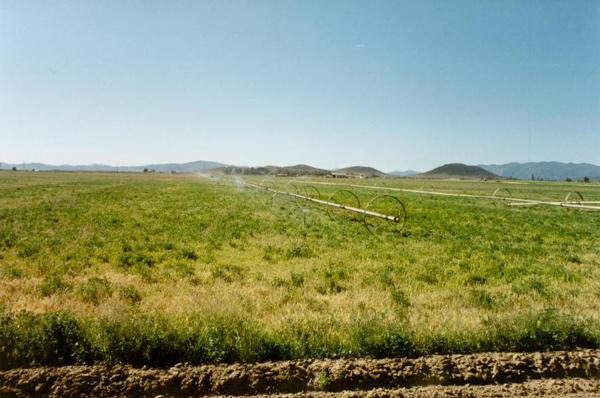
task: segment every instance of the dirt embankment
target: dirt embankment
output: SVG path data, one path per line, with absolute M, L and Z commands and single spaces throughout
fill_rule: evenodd
M 74 366 L 58 368 L 43 367 L 0 372 L 0 397 L 77 397 L 81 396 L 100 397 L 183 397 L 225 395 L 293 394 L 297 397 L 354 397 L 479 396 L 511 396 L 515 395 L 538 396 L 547 393 L 559 396 L 591 397 L 600 392 L 600 350 L 582 350 L 569 352 L 533 353 L 490 353 L 470 355 L 433 356 L 411 359 L 303 360 L 246 364 L 194 366 L 180 364 L 168 369 L 133 368 L 128 366 L 105 367 L 101 366 Z

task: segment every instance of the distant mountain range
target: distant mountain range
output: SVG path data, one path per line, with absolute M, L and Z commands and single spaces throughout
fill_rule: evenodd
M 316 168 L 311 166 L 301 164 L 298 165 L 282 167 L 270 165 L 259 167 L 225 166 L 211 169 L 209 172 L 213 174 L 242 175 L 274 175 L 295 176 L 299 175 L 314 176 L 322 176 L 330 174 L 330 171 L 323 169 Z
M 91 171 L 114 172 L 120 171 L 123 172 L 143 172 L 145 169 L 157 172 L 193 172 L 204 171 L 220 167 L 226 166 L 225 164 L 207 161 L 193 161 L 195 162 L 181 163 L 153 164 L 138 166 L 113 166 L 102 164 L 78 165 L 48 165 L 41 163 L 34 163 L 12 164 L 2 163 L 1 168 L 6 170 L 15 167 L 19 170 L 62 171 Z
M 142 172 L 146 169 L 150 171 L 170 173 L 171 172 L 201 172 L 211 170 L 224 172 L 228 174 L 260 174 L 269 175 L 280 174 L 293 176 L 302 175 L 323 176 L 333 171 L 341 173 L 360 174 L 383 176 L 389 175 L 400 176 L 419 176 L 430 177 L 434 175 L 462 178 L 470 175 L 474 178 L 489 178 L 500 177 L 522 179 L 531 179 L 532 175 L 536 179 L 564 181 L 567 177 L 573 180 L 580 180 L 587 177 L 593 180 L 600 180 L 600 166 L 587 163 L 535 162 L 525 163 L 510 163 L 498 165 L 478 165 L 478 167 L 496 176 L 487 175 L 480 170 L 465 169 L 464 167 L 477 167 L 457 164 L 444 165 L 442 171 L 438 168 L 422 174 L 414 170 L 394 171 L 387 174 L 371 167 L 359 166 L 328 170 L 302 164 L 298 165 L 282 167 L 276 166 L 252 167 L 227 165 L 222 163 L 201 160 L 186 163 L 151 164 L 140 166 L 113 166 L 102 164 L 78 165 L 49 165 L 41 163 L 9 164 L 0 162 L 0 168 L 6 170 L 15 167 L 19 170 L 63 171 Z
M 387 173 L 391 175 L 402 176 L 408 176 L 412 175 L 421 174 L 421 172 L 412 170 L 407 170 L 405 171 L 395 171 L 389 172 Z
M 245 168 L 233 166 L 228 166 L 216 168 L 209 171 L 212 173 L 239 174 L 246 175 L 274 175 L 295 176 L 299 175 L 312 176 L 323 176 L 328 175 L 332 172 L 338 173 L 357 174 L 363 174 L 369 176 L 384 176 L 387 174 L 373 168 L 362 166 L 355 166 L 333 170 L 329 170 L 317 168 L 302 164 L 282 167 L 270 165 L 261 167 L 247 167 Z
M 216 162 L 204 161 L 197 161 L 185 163 L 151 164 L 140 166 L 113 166 L 102 164 L 78 165 L 49 165 L 41 163 L 30 163 L 16 164 L 0 163 L 1 169 L 7 170 L 15 167 L 19 170 L 62 171 L 115 172 L 143 172 L 144 170 L 169 173 L 172 172 L 197 172 L 210 171 L 214 173 L 222 172 L 226 174 L 267 175 L 272 175 L 279 174 L 292 176 L 301 175 L 322 176 L 330 174 L 330 170 L 322 169 L 302 164 L 282 167 L 270 165 L 259 167 L 235 166 Z M 375 175 L 381 176 L 387 174 L 373 168 L 361 166 L 354 166 L 341 169 L 335 171 L 341 173 Z
M 582 180 L 587 177 L 591 180 L 596 180 L 600 179 L 600 166 L 587 163 L 576 164 L 572 163 L 550 162 L 540 162 L 520 163 L 515 162 L 501 165 L 486 165 L 470 166 L 457 163 L 444 165 L 427 172 L 412 176 L 418 178 L 465 178 L 488 179 L 508 178 L 559 181 L 563 181 L 568 178 L 575 181 Z
M 531 179 L 533 174 L 534 179 L 563 181 L 567 178 L 574 180 L 580 180 L 587 176 L 592 180 L 596 180 L 600 179 L 600 166 L 587 163 L 578 163 L 544 162 L 538 162 L 520 163 L 514 162 L 500 165 L 480 165 L 478 166 L 501 177 L 510 177 L 518 179 Z

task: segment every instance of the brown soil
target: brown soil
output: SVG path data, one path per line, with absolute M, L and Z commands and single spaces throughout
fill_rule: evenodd
M 248 364 L 192 366 L 180 363 L 169 369 L 134 368 L 127 366 L 73 366 L 57 368 L 44 367 L 8 370 L 0 373 L 0 397 L 158 397 L 188 397 L 226 395 L 277 395 L 294 394 L 293 398 L 305 397 L 324 398 L 342 397 L 346 398 L 471 396 L 475 397 L 544 396 L 595 397 L 600 393 L 600 350 L 581 350 L 568 352 L 532 353 L 489 353 L 469 355 L 434 356 L 411 359 L 302 360 Z

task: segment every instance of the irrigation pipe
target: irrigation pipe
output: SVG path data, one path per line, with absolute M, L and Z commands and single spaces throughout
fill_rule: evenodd
M 355 207 L 343 205 L 332 202 L 317 199 L 302 195 L 284 191 L 280 191 L 244 182 L 243 184 L 247 187 L 258 189 L 262 189 L 268 192 L 271 192 L 275 194 L 280 194 L 287 195 L 293 197 L 303 199 L 315 203 L 317 203 L 329 206 L 362 214 L 368 216 L 375 217 L 386 220 L 391 221 L 398 223 L 400 222 L 400 217 L 389 215 L 384 214 L 372 211 L 361 209 Z
M 600 201 L 580 201 L 567 203 L 561 202 L 540 201 L 536 200 L 497 196 L 468 194 L 452 193 L 406 189 L 401 188 L 383 187 L 377 187 L 365 185 L 353 184 L 346 184 L 342 186 L 380 190 L 388 190 L 400 192 L 423 194 L 427 194 L 436 196 L 457 197 L 485 199 L 509 201 L 511 206 L 524 205 L 551 205 L 572 208 L 595 210 L 600 210 L 600 206 L 587 206 L 590 204 L 600 204 Z M 313 184 L 336 186 L 341 185 L 334 183 L 309 181 Z
M 600 206 L 592 206 L 572 203 L 556 202 L 534 201 L 524 203 L 509 203 L 508 206 L 530 206 L 543 205 L 558 206 L 568 208 L 573 208 L 593 210 L 600 210 Z
M 600 204 L 600 201 L 577 201 L 563 202 L 553 201 L 555 202 L 547 201 L 538 201 L 532 200 L 531 202 L 523 203 L 512 203 L 508 205 L 515 206 L 537 205 L 541 204 L 554 205 L 558 206 L 559 205 L 581 205 Z M 596 208 L 598 206 L 588 206 Z
M 525 199 L 521 199 L 505 197 L 485 195 L 450 193 L 431 191 L 415 190 L 409 189 L 386 187 L 378 187 L 365 185 L 351 184 L 343 184 L 320 182 L 310 181 L 310 183 L 315 184 L 334 186 L 340 186 L 362 188 L 380 190 L 390 190 L 400 192 L 414 193 L 421 194 L 427 194 L 439 196 L 460 197 L 472 198 L 489 199 L 502 200 L 519 201 L 523 201 L 528 202 L 529 200 Z

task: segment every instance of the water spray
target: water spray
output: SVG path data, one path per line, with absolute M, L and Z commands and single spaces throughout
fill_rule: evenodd
M 341 210 L 350 214 L 355 214 L 359 219 L 361 215 L 363 223 L 369 232 L 374 235 L 383 231 L 381 227 L 375 220 L 393 223 L 395 225 L 394 232 L 399 232 L 404 228 L 407 218 L 407 213 L 405 207 L 399 199 L 389 195 L 380 195 L 370 200 L 366 207 L 362 210 L 360 200 L 354 192 L 344 189 L 339 190 L 334 192 L 325 200 L 320 199 L 321 195 L 318 189 L 309 185 L 301 188 L 294 184 L 289 183 L 285 185 L 284 190 L 280 190 L 268 187 L 262 184 L 257 185 L 244 182 L 246 187 L 267 192 L 272 193 L 274 198 L 278 195 L 283 195 L 295 198 L 297 200 L 309 202 L 327 206 L 327 214 L 333 221 L 340 217 L 334 211 Z M 385 212 L 378 211 L 382 206 L 385 210 Z M 301 209 L 303 209 L 302 205 L 298 202 Z

